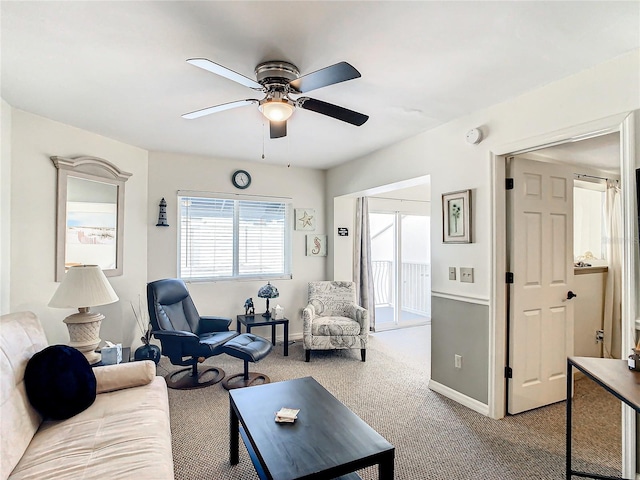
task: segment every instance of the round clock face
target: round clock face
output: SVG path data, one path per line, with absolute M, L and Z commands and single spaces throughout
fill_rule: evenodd
M 232 178 L 232 182 L 234 186 L 240 189 L 246 189 L 251 183 L 251 176 L 247 171 L 243 170 L 238 170 L 233 173 Z

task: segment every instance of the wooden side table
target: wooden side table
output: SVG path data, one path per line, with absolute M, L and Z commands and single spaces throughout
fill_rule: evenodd
M 241 325 L 245 325 L 246 332 L 250 334 L 252 327 L 265 326 L 271 326 L 272 334 L 272 345 L 276 345 L 276 325 L 282 324 L 284 328 L 284 356 L 288 356 L 288 334 L 289 320 L 286 318 L 278 319 L 274 319 L 270 317 L 264 317 L 260 315 L 237 315 L 237 320 L 236 331 L 241 334 Z
M 620 477 L 605 476 L 573 470 L 572 465 L 572 400 L 573 378 L 572 371 L 574 367 L 587 377 L 602 387 L 608 392 L 640 414 L 640 373 L 628 369 L 627 360 L 586 357 L 568 357 L 567 362 L 567 389 L 566 412 L 566 479 L 576 476 L 598 479 L 614 479 L 625 480 Z

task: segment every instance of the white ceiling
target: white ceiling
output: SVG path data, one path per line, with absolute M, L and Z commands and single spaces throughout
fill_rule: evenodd
M 176 152 L 324 169 L 363 155 L 466 114 L 506 100 L 640 47 L 640 2 L 539 2 L 457 2 L 453 1 L 407 2 L 186 2 L 1 1 L 1 95 L 11 106 L 153 151 Z M 234 82 L 187 64 L 186 58 L 205 57 L 251 78 L 258 62 L 279 59 L 295 63 L 303 74 L 345 60 L 361 71 L 361 78 L 310 92 L 309 96 L 370 115 L 370 120 L 360 128 L 299 108 L 289 121 L 287 138 L 271 140 L 255 105 L 231 110 L 194 120 L 182 119 L 181 114 L 205 107 L 262 95 Z
M 620 169 L 620 134 L 617 132 L 573 142 L 569 142 L 554 146 L 534 151 L 532 157 L 541 157 L 554 160 L 562 163 L 566 163 L 588 167 L 608 172 L 619 173 Z

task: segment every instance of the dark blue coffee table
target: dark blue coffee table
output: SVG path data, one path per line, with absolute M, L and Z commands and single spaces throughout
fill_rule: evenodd
M 394 476 L 394 462 L 395 448 L 378 433 L 338 400 L 312 377 L 296 379 L 230 391 L 230 463 L 235 466 L 239 461 L 239 435 L 241 435 L 260 479 L 294 480 L 311 479 L 353 479 L 360 478 L 354 471 L 377 464 L 380 480 L 392 480 Z M 274 421 L 275 413 L 283 407 L 300 409 L 297 420 L 291 424 L 279 424 Z

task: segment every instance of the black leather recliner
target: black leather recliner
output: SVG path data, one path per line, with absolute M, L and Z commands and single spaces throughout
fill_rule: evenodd
M 225 376 L 225 371 L 216 367 L 209 367 L 198 372 L 197 364 L 205 359 L 225 352 L 223 348 L 224 344 L 239 334 L 228 329 L 232 319 L 222 317 L 200 316 L 183 281 L 179 279 L 164 279 L 148 283 L 147 288 L 148 309 L 154 337 L 161 342 L 162 354 L 168 357 L 173 365 L 190 366 L 169 374 L 166 378 L 168 387 L 178 389 L 201 388 L 221 381 Z

